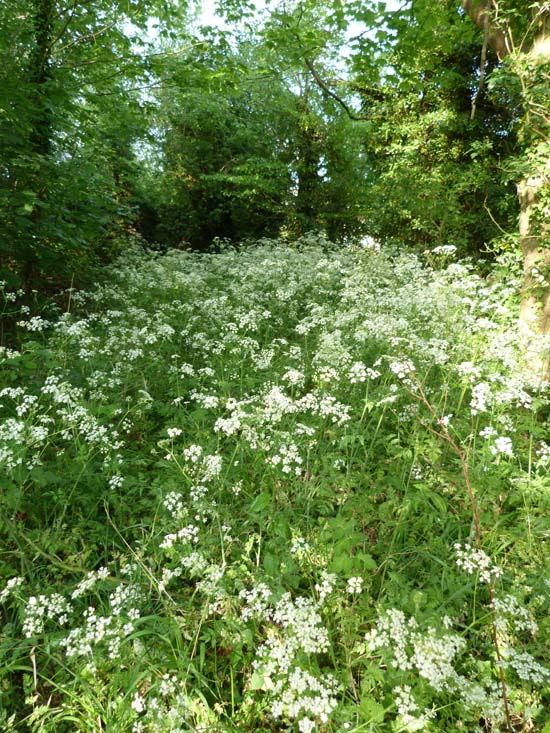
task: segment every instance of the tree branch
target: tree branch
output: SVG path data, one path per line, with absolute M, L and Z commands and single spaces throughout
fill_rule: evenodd
M 492 0 L 461 0 L 463 8 L 467 14 L 479 28 L 486 32 L 487 42 L 488 46 L 495 52 L 501 61 L 512 52 L 512 46 L 509 32 L 489 21 L 492 4 Z
M 486 70 L 486 62 L 488 45 L 489 31 L 489 14 L 485 13 L 483 17 L 483 22 L 484 36 L 480 62 L 480 72 L 478 89 L 472 102 L 471 115 L 471 121 L 475 118 L 477 103 L 483 90 Z
M 69 11 L 69 14 L 61 28 L 54 39 L 50 43 L 48 50 L 48 53 L 50 53 L 57 42 L 62 39 L 65 34 L 75 15 L 78 4 L 78 0 L 74 0 L 72 7 Z
M 356 115 L 346 102 L 328 87 L 317 71 L 310 59 L 304 56 L 304 60 L 314 80 L 324 93 L 336 101 L 344 110 L 350 119 L 357 121 L 366 121 L 372 119 L 371 116 Z
M 349 105 L 338 95 L 333 91 L 330 88 L 320 75 L 306 52 L 302 51 L 305 64 L 310 72 L 312 77 L 321 90 L 340 105 L 350 119 L 356 121 L 367 121 L 371 119 L 371 116 L 356 115 Z M 287 19 L 283 17 L 281 21 L 283 25 L 287 30 L 296 40 L 298 47 L 302 46 L 299 33 L 291 27 Z

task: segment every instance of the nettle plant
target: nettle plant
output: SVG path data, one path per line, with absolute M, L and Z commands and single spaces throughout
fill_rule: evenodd
M 216 254 L 173 252 L 160 256 L 130 250 L 91 293 L 71 293 L 72 311 L 48 320 L 21 314 L 20 349 L 2 349 L 0 454 L 4 468 L 0 529 L 3 539 L 1 721 L 6 731 L 156 733 L 197 730 L 320 731 L 546 731 L 550 706 L 549 639 L 548 511 L 549 504 L 546 400 L 525 374 L 512 306 L 515 283 L 482 280 L 467 263 L 448 263 L 451 251 L 429 253 L 430 267 L 411 254 L 389 255 L 366 246 L 339 248 L 310 235 L 292 247 L 274 240 Z M 17 294 L 7 294 L 11 310 L 17 307 Z

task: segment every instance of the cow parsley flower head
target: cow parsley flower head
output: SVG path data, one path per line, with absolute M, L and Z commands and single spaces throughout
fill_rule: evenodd
M 494 444 L 490 448 L 491 453 L 495 456 L 505 455 L 506 456 L 513 457 L 514 456 L 512 440 L 508 437 L 504 436 L 496 437 Z
M 415 367 L 411 360 L 404 360 L 402 361 L 394 361 L 390 362 L 389 366 L 391 371 L 396 375 L 399 380 L 405 380 L 407 376 L 415 372 Z
M 489 584 L 502 575 L 502 570 L 494 564 L 490 557 L 481 549 L 475 548 L 468 544 L 463 546 L 459 543 L 455 543 L 454 547 L 457 558 L 456 562 L 458 566 L 468 574 L 474 574 L 478 573 L 481 582 Z
M 333 592 L 336 583 L 337 577 L 336 575 L 325 570 L 321 574 L 320 582 L 315 584 L 315 590 L 318 592 L 319 604 L 323 604 L 328 596 Z
M 363 577 L 350 577 L 347 582 L 347 590 L 348 594 L 353 595 L 362 593 L 363 581 Z
M 502 633 L 507 633 L 511 630 L 520 631 L 525 631 L 534 636 L 538 631 L 538 625 L 529 612 L 518 600 L 515 596 L 508 594 L 502 597 L 494 599 L 493 607 L 495 612 L 497 629 Z
M 14 590 L 22 585 L 24 581 L 24 577 L 17 576 L 8 580 L 4 589 L 0 593 L 0 603 L 3 603 L 10 595 Z
M 193 444 L 183 450 L 184 460 L 188 463 L 193 464 L 197 464 L 202 457 L 203 453 L 203 448 L 199 445 Z
M 418 705 L 412 695 L 411 687 L 407 685 L 395 687 L 393 692 L 400 722 L 404 730 L 413 732 L 425 730 L 430 721 L 435 717 L 435 711 L 429 709 L 425 709 L 421 713 Z

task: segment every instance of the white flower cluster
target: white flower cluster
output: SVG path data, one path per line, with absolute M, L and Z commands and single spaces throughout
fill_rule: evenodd
M 432 627 L 422 633 L 415 618 L 407 619 L 401 610 L 390 609 L 379 617 L 377 624 L 366 636 L 367 649 L 381 653 L 390 666 L 408 675 L 412 683 L 416 674 L 421 678 L 419 687 L 425 691 L 426 681 L 436 693 L 444 692 L 454 697 L 462 709 L 475 712 L 496 727 L 506 722 L 506 715 L 498 682 L 483 678 L 482 683 L 458 673 L 453 665 L 458 659 L 458 653 L 465 651 L 465 641 L 461 637 L 445 632 L 438 634 Z M 413 697 L 411 684 L 403 684 L 393 690 L 401 730 L 414 731 L 430 729 L 430 721 L 436 718 L 436 710 L 425 708 L 422 712 Z M 546 680 L 548 673 L 538 662 L 528 655 L 518 654 L 511 650 L 504 657 L 503 664 L 515 670 L 522 679 Z M 445 619 L 445 629 L 450 625 L 450 619 Z
M 233 413 L 229 418 L 218 418 L 214 425 L 214 432 L 220 432 L 228 436 L 234 436 L 241 428 L 241 420 L 242 414 Z
M 379 253 L 381 250 L 381 246 L 380 242 L 376 240 L 370 235 L 365 235 L 358 241 L 357 246 L 368 251 L 375 253 Z
M 293 368 L 289 368 L 282 376 L 282 380 L 293 386 L 303 386 L 305 382 L 305 376 L 303 372 L 297 369 Z
M 189 397 L 202 407 L 206 409 L 215 409 L 219 407 L 220 401 L 218 396 L 194 390 L 190 392 Z
M 479 436 L 487 440 L 492 438 L 493 437 L 498 435 L 497 431 L 494 427 L 490 426 L 486 426 L 486 427 L 482 429 L 479 433 Z
M 199 528 L 195 525 L 191 524 L 180 529 L 176 532 L 166 534 L 160 544 L 161 549 L 171 549 L 176 543 L 185 544 L 195 544 L 198 542 L 199 534 Z
M 108 484 L 110 489 L 113 490 L 120 489 L 124 483 L 124 477 L 120 475 L 116 474 L 109 478 Z
M 513 374 L 513 365 L 510 366 L 511 375 L 506 376 L 504 383 L 496 392 L 494 396 L 494 400 L 496 404 L 516 404 L 525 409 L 533 409 L 533 402 L 532 397 L 525 389 L 526 375 Z
M 439 245 L 427 251 L 430 254 L 435 255 L 446 256 L 450 256 L 454 255 L 457 251 L 456 246 L 452 245 Z
M 96 571 L 90 571 L 76 587 L 71 594 L 71 599 L 75 599 L 83 595 L 94 586 L 98 581 L 106 579 L 109 575 L 109 571 L 107 567 L 102 567 Z
M 203 455 L 203 449 L 200 445 L 192 444 L 183 450 L 183 456 L 185 462 L 190 464 L 195 465 L 202 459 Z
M 38 397 L 35 395 L 26 393 L 21 387 L 14 388 L 12 387 L 6 387 L 0 391 L 0 399 L 7 397 L 17 402 L 15 407 L 17 416 L 21 417 L 31 412 L 38 402 Z
M 174 438 L 180 436 L 183 432 L 181 428 L 176 427 L 172 427 L 167 429 L 167 433 L 168 437 L 173 439 Z
M 413 374 L 416 370 L 415 366 L 411 360 L 405 360 L 401 361 L 392 361 L 388 364 L 390 369 L 400 380 L 404 381 L 407 379 L 408 375 Z
M 296 413 L 296 406 L 293 400 L 283 392 L 280 387 L 274 385 L 263 398 L 263 408 L 261 414 L 261 420 L 273 424 L 277 424 L 287 415 Z
M 9 472 L 24 464 L 29 471 L 36 465 L 41 465 L 41 453 L 49 438 L 51 430 L 50 426 L 55 420 L 47 414 L 26 415 L 27 421 L 10 417 L 3 419 L 0 423 L 0 462 Z M 32 409 L 36 403 L 35 397 L 14 389 L 14 393 L 22 398 L 16 406 L 17 417 L 24 417 L 26 412 Z M 9 387 L 4 392 L 12 392 Z M 28 419 L 33 419 L 34 423 Z
M 217 454 L 213 454 L 204 456 L 201 476 L 200 477 L 200 481 L 205 483 L 218 477 L 222 470 L 223 463 L 222 456 Z
M 502 651 L 502 661 L 504 668 L 512 668 L 516 673 L 520 679 L 538 684 L 548 684 L 550 681 L 550 669 L 539 662 L 528 652 L 519 652 L 512 648 L 509 648 Z
M 83 656 L 92 657 L 97 650 L 97 646 L 103 642 L 107 643 L 108 658 L 115 659 L 119 657 L 122 643 L 135 629 L 135 623 L 140 617 L 139 605 L 141 597 L 139 589 L 135 584 L 119 585 L 109 596 L 110 609 L 111 613 L 107 615 L 99 615 L 96 609 L 90 606 L 83 614 L 84 622 L 82 626 L 72 628 L 68 633 L 59 643 L 69 658 Z
M 0 604 L 6 601 L 8 597 L 12 594 L 15 589 L 21 586 L 24 582 L 24 577 L 16 576 L 8 580 L 5 587 L 0 593 Z
M 490 385 L 486 382 L 480 382 L 473 386 L 470 404 L 471 408 L 471 414 L 475 416 L 481 412 L 487 411 L 491 405 L 492 398 Z
M 255 617 L 264 618 L 269 616 L 268 611 L 272 596 L 272 592 L 268 586 L 264 583 L 260 583 L 250 590 L 241 590 L 238 597 L 245 602 L 241 612 L 241 616 L 245 621 Z
M 327 365 L 320 367 L 317 373 L 317 377 L 320 382 L 326 385 L 334 384 L 338 382 L 340 377 L 339 373 L 337 369 L 333 367 Z
M 289 632 L 306 654 L 320 653 L 327 650 L 329 645 L 328 635 L 318 611 L 318 605 L 310 599 L 302 597 L 292 600 L 290 593 L 286 593 L 277 603 L 270 617 L 274 623 L 283 627 Z
M 51 620 L 62 626 L 66 624 L 72 609 L 69 603 L 64 597 L 57 593 L 54 593 L 49 596 L 43 595 L 29 597 L 25 610 L 22 627 L 24 636 L 28 638 L 41 634 L 44 630 L 47 621 Z
M 197 505 L 201 503 L 206 496 L 208 492 L 208 488 L 202 484 L 198 484 L 190 487 L 189 494 L 190 498 L 192 502 Z M 205 510 L 208 514 L 211 507 L 206 507 L 208 508 L 201 507 L 204 513 Z
M 269 626 L 269 636 L 257 651 L 257 657 L 253 664 L 255 675 L 260 675 L 271 702 L 271 713 L 275 719 L 283 718 L 290 722 L 297 721 L 299 730 L 308 733 L 314 729 L 316 720 L 326 724 L 337 705 L 338 684 L 333 676 L 315 674 L 300 664 L 299 660 L 304 654 L 308 656 L 324 652 L 329 648 L 328 634 L 319 613 L 319 604 L 310 599 L 299 597 L 294 600 L 288 592 L 273 606 L 271 590 L 262 583 L 255 588 L 239 595 L 246 603 L 242 612 L 243 618 L 263 619 Z
M 511 438 L 504 436 L 500 436 L 495 439 L 494 443 L 490 447 L 490 451 L 494 456 L 498 456 L 502 455 L 510 457 L 514 457 L 513 444 Z
M 459 543 L 454 543 L 454 549 L 457 557 L 456 564 L 464 571 L 469 574 L 479 574 L 480 581 L 490 585 L 493 581 L 502 576 L 502 570 L 494 564 L 490 557 L 481 549 L 475 548 L 468 544 L 463 546 Z
M 179 519 L 185 516 L 186 510 L 180 492 L 169 492 L 165 497 L 163 501 L 164 506 L 171 516 L 175 519 Z
M 149 680 L 142 690 L 135 692 L 130 706 L 138 719 L 133 723 L 132 733 L 181 733 L 187 733 L 190 728 L 187 721 L 195 705 L 189 697 L 183 690 L 184 685 L 175 674 L 164 673 L 160 679 L 153 682 Z
M 498 436 L 497 430 L 491 426 L 487 426 L 479 432 L 479 436 L 492 443 L 489 446 L 489 451 L 493 456 L 498 457 L 502 455 L 512 457 L 514 456 L 513 445 L 511 438 L 504 436 Z
M 20 446 L 25 443 L 24 436 L 26 426 L 24 422 L 11 418 L 7 418 L 0 426 L 0 463 L 4 465 L 10 472 L 23 463 L 23 457 L 21 454 Z
M 335 587 L 337 579 L 336 574 L 323 570 L 321 574 L 320 582 L 315 584 L 315 589 L 318 595 L 320 605 L 324 604 L 326 599 L 333 591 Z
M 378 620 L 377 625 L 366 634 L 367 647 L 373 652 L 379 649 L 387 649 L 391 652 L 390 661 L 392 666 L 403 671 L 414 670 L 429 683 L 431 687 L 438 691 L 454 686 L 455 674 L 453 663 L 457 655 L 465 646 L 464 640 L 459 636 L 449 633 L 439 633 L 432 627 L 425 632 L 419 631 L 418 624 L 414 618 L 407 619 L 402 611 L 395 609 L 388 609 Z
M 269 369 L 272 363 L 273 359 L 275 355 L 275 351 L 271 348 L 263 349 L 253 356 L 253 362 L 257 369 L 263 371 Z
M 19 321 L 17 324 L 18 326 L 27 330 L 31 332 L 42 332 L 47 328 L 52 325 L 51 322 L 39 316 L 35 316 L 25 321 Z
M 458 374 L 463 377 L 471 377 L 472 381 L 477 381 L 481 375 L 481 368 L 470 361 L 465 361 L 458 364 L 457 369 Z
M 319 415 L 323 417 L 330 418 L 331 422 L 339 426 L 342 426 L 350 421 L 349 406 L 339 402 L 331 395 L 325 395 L 320 399 L 317 410 Z
M 21 356 L 21 352 L 2 346 L 0 346 L 0 360 L 6 359 L 7 360 L 14 360 Z
M 338 703 L 336 696 L 339 688 L 337 680 L 332 675 L 316 676 L 298 666 L 286 672 L 284 682 L 280 679 L 275 682 L 272 694 L 274 699 L 272 703 L 271 710 L 273 717 L 277 719 L 283 717 L 289 720 L 297 720 L 300 732 L 307 733 L 312 730 L 315 724 L 315 718 L 326 724 Z M 274 670 L 274 674 L 280 674 L 280 670 Z
M 227 400 L 225 407 L 232 413 L 227 417 L 220 417 L 215 421 L 214 432 L 230 437 L 237 435 L 254 450 L 260 447 L 268 453 L 267 462 L 272 465 L 281 466 L 284 473 L 301 474 L 300 466 L 302 461 L 297 443 L 294 439 L 303 435 L 311 438 L 318 430 L 313 426 L 301 422 L 294 424 L 292 434 L 279 427 L 280 423 L 290 416 L 301 414 L 327 418 L 334 424 L 341 426 L 350 420 L 350 408 L 337 400 L 333 395 L 316 392 L 310 392 L 295 399 L 285 393 L 280 386 L 269 385 L 265 392 L 239 401 L 232 398 Z M 275 446 L 281 447 L 274 451 Z
M 347 590 L 348 594 L 352 595 L 356 595 L 361 593 L 363 588 L 363 578 L 358 576 L 350 577 L 347 582 Z
M 429 723 L 435 716 L 435 710 L 425 709 L 421 713 L 418 705 L 414 699 L 411 688 L 408 684 L 403 686 L 399 686 L 393 689 L 393 693 L 400 723 L 404 730 L 413 732 L 425 730 Z
M 364 383 L 367 379 L 374 380 L 381 376 L 381 374 L 378 370 L 368 367 L 362 361 L 358 361 L 353 363 L 348 372 L 348 378 L 351 384 Z
M 524 606 L 522 606 L 516 597 L 508 594 L 500 598 L 495 598 L 493 606 L 495 613 L 497 630 L 503 634 L 513 630 L 518 631 L 525 631 L 534 636 L 538 631 L 538 625 Z
M 270 457 L 269 462 L 274 466 L 280 466 L 283 473 L 288 474 L 292 473 L 300 477 L 302 469 L 303 460 L 299 453 L 297 445 L 293 442 L 292 442 L 287 445 L 280 445 L 276 453 Z

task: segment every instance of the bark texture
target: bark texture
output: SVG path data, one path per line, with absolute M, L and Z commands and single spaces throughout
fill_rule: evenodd
M 461 0 L 464 10 L 479 28 L 484 30 L 486 42 L 501 60 L 509 56 L 523 88 L 524 119 L 522 124 L 524 138 L 529 141 L 526 153 L 531 160 L 530 173 L 516 185 L 520 207 L 519 231 L 523 260 L 523 279 L 520 312 L 520 328 L 529 338 L 529 367 L 537 381 L 550 377 L 550 364 L 546 343 L 550 334 L 550 213 L 547 203 L 550 174 L 550 161 L 536 150 L 547 151 L 550 138 L 550 115 L 546 96 L 540 97 L 541 69 L 547 75 L 546 68 L 550 63 L 550 7 L 547 2 L 531 9 L 533 13 L 528 33 L 524 34 L 518 44 L 514 44 L 511 31 L 506 22 L 495 20 L 496 3 L 492 0 Z
M 537 176 L 520 182 L 517 187 L 521 209 L 520 213 L 519 228 L 524 267 L 524 280 L 521 309 L 521 321 L 529 331 L 546 335 L 550 334 L 550 287 L 541 285 L 541 281 L 536 275 L 540 273 L 541 278 L 547 279 L 546 275 L 550 270 L 550 249 L 546 246 L 547 232 L 547 227 L 537 214 L 539 195 L 543 188 L 545 182 L 543 176 Z
M 528 367 L 537 382 L 549 380 L 550 375 L 550 364 L 548 350 L 548 336 L 550 336 L 550 248 L 548 244 L 548 224 L 540 214 L 540 195 L 546 184 L 544 176 L 534 176 L 520 182 L 517 187 L 520 204 L 519 232 L 523 258 L 523 280 L 519 320 L 520 328 L 527 340 L 527 349 Z

